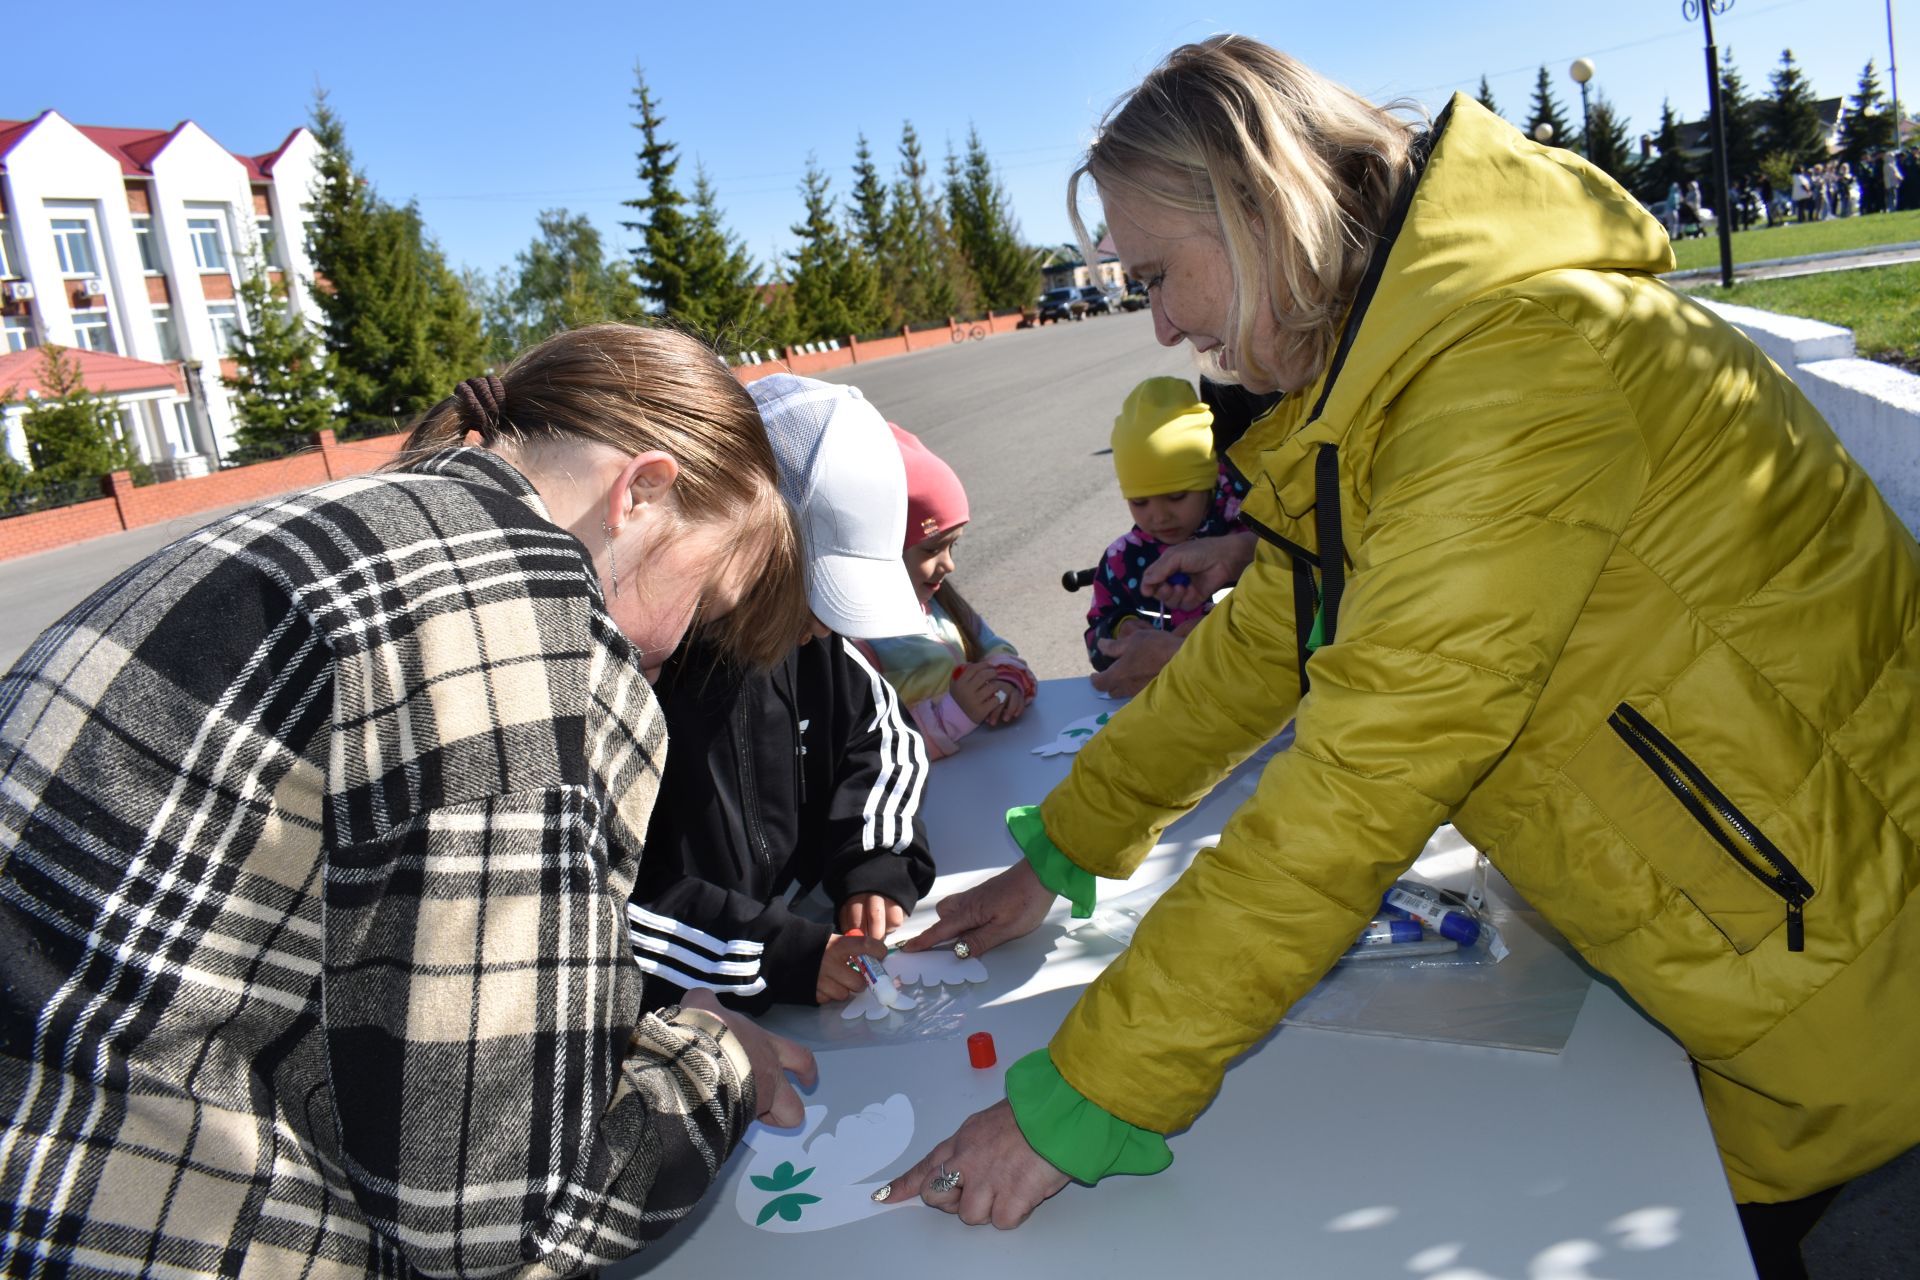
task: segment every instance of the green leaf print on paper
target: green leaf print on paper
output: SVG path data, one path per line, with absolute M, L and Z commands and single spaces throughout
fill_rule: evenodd
M 775 1192 L 784 1191 L 802 1184 L 815 1170 L 811 1167 L 796 1174 L 792 1162 L 783 1162 L 776 1167 L 772 1176 L 768 1177 L 753 1175 L 751 1180 L 755 1186 L 765 1191 Z
M 756 1220 L 755 1226 L 763 1225 L 776 1215 L 789 1222 L 796 1222 L 800 1219 L 803 1205 L 819 1202 L 820 1197 L 798 1192 L 781 1196 L 769 1202 L 761 1211 Z M 755 1178 L 756 1184 L 761 1179 Z

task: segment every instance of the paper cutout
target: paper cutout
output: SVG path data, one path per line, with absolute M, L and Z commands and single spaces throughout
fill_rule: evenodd
M 883 1020 L 892 1010 L 907 1011 L 918 1007 L 919 1000 L 902 992 L 896 983 L 884 983 L 868 988 L 849 1000 L 842 1006 L 840 1016 L 844 1021 L 863 1017 L 869 1020 Z
M 958 958 L 950 949 L 936 948 L 921 952 L 896 952 L 888 957 L 888 971 L 903 984 L 926 987 L 941 985 L 960 986 L 970 983 L 984 983 L 989 971 L 979 958 Z
M 846 1225 L 900 1206 L 874 1202 L 870 1196 L 884 1183 L 873 1176 L 900 1159 L 912 1141 L 914 1126 L 913 1106 L 904 1094 L 894 1094 L 882 1103 L 869 1104 L 858 1113 L 842 1117 L 831 1133 L 817 1133 L 828 1113 L 826 1106 L 809 1106 L 798 1132 L 774 1129 L 755 1122 L 743 1136 L 753 1153 L 735 1193 L 735 1207 L 742 1221 L 764 1230 L 783 1233 L 811 1232 Z
M 1053 742 L 1032 749 L 1032 754 L 1047 757 L 1076 753 L 1096 733 L 1109 722 L 1113 713 L 1103 712 L 1096 716 L 1080 718 L 1063 727 Z

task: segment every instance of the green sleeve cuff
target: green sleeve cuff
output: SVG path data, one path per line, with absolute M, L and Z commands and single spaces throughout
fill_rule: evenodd
M 1096 901 L 1097 877 L 1077 865 L 1055 845 L 1045 831 L 1038 807 L 1029 805 L 1010 808 L 1005 816 L 1008 830 L 1043 885 L 1070 901 L 1072 918 L 1083 919 L 1091 916 Z
M 1022 1057 L 1008 1069 L 1005 1079 L 1008 1100 L 1024 1137 L 1033 1149 L 1055 1167 L 1080 1182 L 1090 1184 L 1112 1174 L 1152 1175 L 1170 1166 L 1173 1156 L 1163 1136 L 1118 1119 L 1079 1093 L 1059 1073 L 1045 1048 Z

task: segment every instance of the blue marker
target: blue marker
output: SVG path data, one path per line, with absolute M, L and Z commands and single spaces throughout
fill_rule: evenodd
M 1355 946 L 1374 946 L 1409 943 L 1422 941 L 1424 937 L 1424 928 L 1417 920 L 1385 919 L 1375 918 L 1359 936 Z
M 1396 885 L 1383 895 L 1383 906 L 1403 911 L 1414 920 L 1434 929 L 1440 936 L 1464 947 L 1473 945 L 1479 938 L 1480 925 L 1471 915 L 1449 909 L 1442 903 L 1401 885 Z

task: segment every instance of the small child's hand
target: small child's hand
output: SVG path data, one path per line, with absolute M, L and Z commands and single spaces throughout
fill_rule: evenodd
M 882 941 L 903 923 L 905 912 L 899 904 L 882 894 L 872 893 L 850 897 L 839 905 L 836 918 L 838 927 L 843 933 L 858 929 L 871 938 Z
M 986 723 L 996 727 L 1012 723 L 1022 715 L 1028 704 L 1027 695 L 1010 681 L 996 680 L 996 706 L 989 714 Z M 1006 700 L 1001 705 L 998 695 L 1003 691 Z
M 854 958 L 863 954 L 882 964 L 887 954 L 884 946 L 871 938 L 833 934 L 824 952 L 816 987 L 816 1002 L 823 1005 L 849 999 L 866 990 L 869 984 Z
M 963 667 L 951 683 L 949 692 L 964 713 L 976 724 L 986 722 L 990 713 L 997 711 L 1002 702 L 994 696 L 996 692 L 1007 688 L 1006 683 L 996 680 L 994 667 L 990 663 L 980 662 Z

